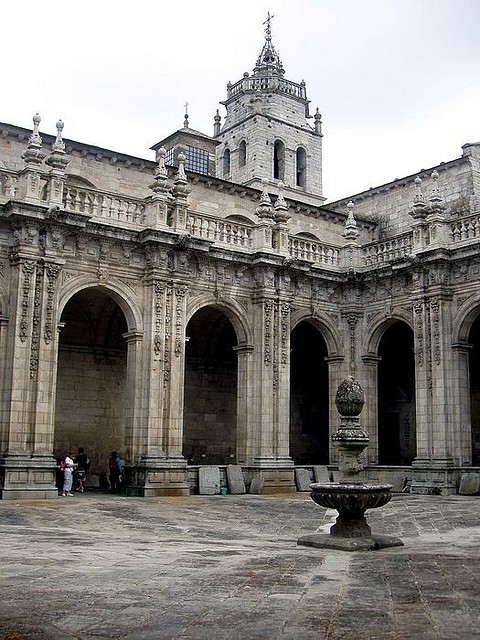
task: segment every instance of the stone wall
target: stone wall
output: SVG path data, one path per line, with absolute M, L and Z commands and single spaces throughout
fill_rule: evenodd
M 108 459 L 112 450 L 117 450 L 122 454 L 124 435 L 122 429 L 125 392 L 126 354 L 121 352 L 107 360 L 95 356 L 94 351 L 87 349 L 77 350 L 69 348 L 59 350 L 57 385 L 55 436 L 54 447 L 56 456 L 64 456 L 68 449 L 72 449 L 76 452 L 79 445 L 84 448 L 91 461 L 91 472 L 95 474 L 108 473 Z

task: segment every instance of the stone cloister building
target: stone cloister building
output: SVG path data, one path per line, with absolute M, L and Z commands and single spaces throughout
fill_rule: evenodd
M 3 499 L 55 497 L 55 458 L 82 445 L 91 457 L 92 472 L 103 472 L 111 449 L 120 451 L 127 464 L 127 492 L 133 495 L 183 495 L 192 490 L 198 465 L 241 465 L 246 480 L 259 479 L 265 493 L 295 490 L 295 467 L 336 466 L 330 437 L 340 422 L 334 403 L 336 387 L 348 375 L 355 375 L 367 394 L 361 423 L 370 433 L 366 472 L 372 481 L 408 482 L 412 493 L 455 493 L 462 473 L 480 464 L 480 144 L 465 144 L 460 158 L 329 205 L 322 194 L 322 124 L 318 108 L 312 117 L 305 84 L 287 80 L 267 23 L 265 41 L 253 71 L 227 87 L 224 118 L 216 112 L 213 137 L 190 129 L 187 114 L 183 128 L 153 146 L 155 160 L 146 160 L 63 138 L 63 123 L 58 121 L 56 135 L 39 134 L 40 116 L 34 116 L 32 130 L 0 123 L 0 494 Z

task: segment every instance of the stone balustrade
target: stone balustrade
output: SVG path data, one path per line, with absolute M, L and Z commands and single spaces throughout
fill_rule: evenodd
M 9 171 L 2 169 L 0 172 L 0 197 L 4 200 L 14 199 L 16 197 L 18 188 L 18 178 L 16 172 Z
M 480 213 L 478 211 L 472 215 L 458 219 L 450 223 L 451 237 L 452 242 L 455 243 L 463 241 L 475 239 L 480 237 Z
M 248 225 L 198 214 L 194 212 L 189 212 L 187 220 L 187 231 L 193 237 L 211 240 L 216 243 L 225 244 L 237 247 L 252 248 L 252 226 Z
M 90 215 L 94 218 L 142 226 L 146 224 L 146 201 L 141 199 L 125 198 L 114 193 L 67 185 L 64 187 L 63 204 L 66 210 Z M 209 240 L 217 244 L 248 250 L 254 249 L 254 226 L 217 218 L 213 216 L 189 211 L 187 219 L 187 231 L 193 237 Z M 360 247 L 359 252 L 364 267 L 374 267 L 388 264 L 412 254 L 412 232 L 393 238 L 367 244 Z M 340 267 L 342 248 L 307 239 L 292 236 L 288 238 L 288 257 L 335 268 Z M 450 244 L 477 240 L 480 236 L 480 211 L 452 220 L 448 223 L 450 231 Z M 21 190 L 21 173 L 0 167 L 0 200 L 4 202 L 18 197 Z
M 277 91 L 300 98 L 306 99 L 306 88 L 304 83 L 299 84 L 276 76 L 263 76 L 259 77 L 253 76 L 246 76 L 234 84 L 227 87 L 227 94 L 228 100 L 241 92 L 252 92 L 262 90 Z
M 402 259 L 412 253 L 412 234 L 408 233 L 388 240 L 368 244 L 362 247 L 364 266 L 373 266 L 384 265 L 396 260 Z
M 339 266 L 339 256 L 340 248 L 318 242 L 295 237 L 290 237 L 288 243 L 289 256 L 296 259 L 299 259 L 326 266 Z
M 63 201 L 66 210 L 78 213 L 85 213 L 97 218 L 103 218 L 118 222 L 123 222 L 141 224 L 145 224 L 145 204 L 142 200 L 129 198 L 127 199 L 114 194 L 80 188 L 65 186 Z

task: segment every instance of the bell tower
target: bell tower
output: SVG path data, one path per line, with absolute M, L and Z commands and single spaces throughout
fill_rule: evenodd
M 320 204 L 326 200 L 322 194 L 322 142 L 321 117 L 318 108 L 313 118 L 309 112 L 309 102 L 307 98 L 305 82 L 296 83 L 286 79 L 283 65 L 272 41 L 271 17 L 269 13 L 265 23 L 265 40 L 252 74 L 244 73 L 243 78 L 233 84 L 227 83 L 227 99 L 221 103 L 227 109 L 222 127 L 219 113 L 215 116 L 214 137 L 219 143 L 216 150 L 217 177 L 239 183 L 262 188 L 262 180 L 267 179 L 275 192 L 275 185 L 283 182 L 285 195 L 309 201 L 313 204 Z

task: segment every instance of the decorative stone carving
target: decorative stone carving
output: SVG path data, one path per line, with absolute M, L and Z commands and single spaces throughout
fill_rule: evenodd
M 359 456 L 367 446 L 369 440 L 368 435 L 359 425 L 359 416 L 364 404 L 364 393 L 359 383 L 350 375 L 338 387 L 335 402 L 342 419 L 342 424 L 331 439 L 339 451 L 339 471 L 342 481 L 338 483 L 315 483 L 311 485 L 311 497 L 313 501 L 324 507 L 336 509 L 339 514 L 328 535 L 316 534 L 299 538 L 298 543 L 308 546 L 337 548 L 346 550 L 369 549 L 404 545 L 400 539 L 389 536 L 372 536 L 371 527 L 366 523 L 365 510 L 386 505 L 391 499 L 391 485 L 370 485 L 359 481 L 359 474 L 364 469 Z

